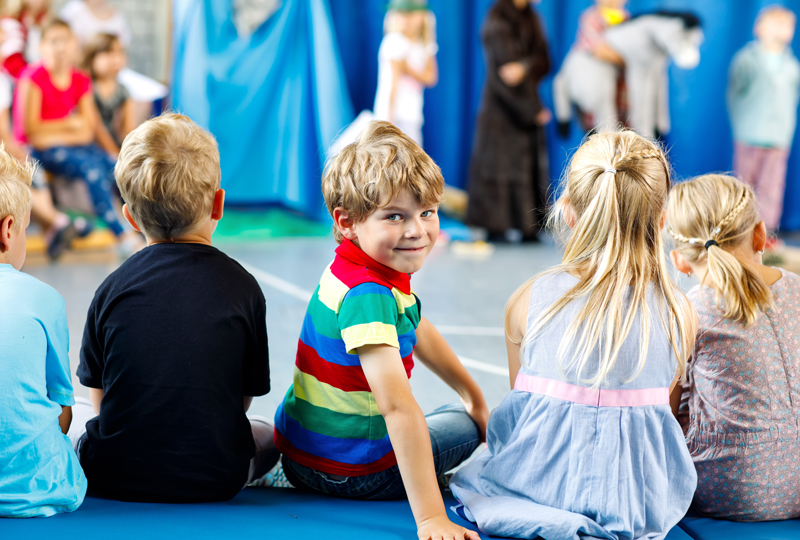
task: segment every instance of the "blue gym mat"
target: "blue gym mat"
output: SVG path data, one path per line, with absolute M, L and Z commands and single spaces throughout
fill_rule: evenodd
M 754 523 L 736 522 L 707 518 L 690 511 L 688 515 L 681 521 L 679 526 L 695 540 L 796 540 L 800 539 L 800 519 Z
M 128 503 L 89 497 L 76 512 L 45 518 L 19 519 L 0 519 L 0 540 L 52 538 L 63 540 L 161 540 L 257 539 L 324 540 L 335 539 L 416 539 L 416 527 L 407 501 L 379 502 L 359 502 L 300 493 L 293 489 L 247 488 L 232 500 L 222 503 L 183 504 Z M 800 520 L 756 524 L 734 523 L 690 516 L 679 526 L 668 533 L 667 540 L 795 540 L 800 537 Z M 474 530 L 474 526 L 449 513 L 452 520 Z M 455 503 L 449 495 L 444 502 L 448 508 Z

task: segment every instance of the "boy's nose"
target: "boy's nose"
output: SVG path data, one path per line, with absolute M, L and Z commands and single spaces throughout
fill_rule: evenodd
M 424 230 L 421 220 L 422 219 L 416 218 L 407 221 L 407 225 L 405 235 L 408 238 L 414 238 L 418 237 L 422 235 Z

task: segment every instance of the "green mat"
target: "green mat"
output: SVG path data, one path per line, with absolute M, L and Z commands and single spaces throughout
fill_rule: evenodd
M 230 209 L 226 208 L 222 219 L 218 224 L 213 236 L 214 241 L 235 242 L 246 242 L 288 237 L 323 237 L 330 234 L 331 228 L 329 223 L 322 223 L 308 219 L 296 213 L 277 208 L 253 210 Z

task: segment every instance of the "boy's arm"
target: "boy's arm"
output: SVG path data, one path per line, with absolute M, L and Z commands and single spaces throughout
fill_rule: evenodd
M 414 352 L 416 357 L 429 369 L 454 390 L 458 393 L 468 413 L 473 420 L 478 425 L 482 440 L 485 440 L 486 429 L 489 413 L 483 394 L 479 386 L 467 371 L 447 342 L 434 326 L 426 318 L 422 317 L 416 330 L 417 342 Z
M 100 408 L 101 402 L 104 396 L 104 390 L 101 388 L 89 388 L 90 402 L 91 400 L 92 407 L 96 414 L 100 415 Z
M 453 523 L 448 519 L 436 479 L 429 431 L 423 414 L 413 395 L 398 349 L 387 345 L 368 345 L 359 348 L 357 352 L 366 378 L 373 393 L 379 410 L 384 418 L 396 457 L 401 475 L 418 529 L 420 540 L 437 539 L 479 539 L 477 534 Z
M 58 419 L 61 432 L 66 435 L 69 429 L 72 419 L 71 406 L 62 406 L 62 411 Z

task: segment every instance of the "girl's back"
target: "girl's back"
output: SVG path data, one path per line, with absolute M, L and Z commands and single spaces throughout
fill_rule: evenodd
M 800 362 L 800 325 L 797 315 L 800 310 L 800 276 L 783 271 L 783 277 L 771 286 L 774 305 L 762 313 L 756 323 L 746 326 L 737 321 L 726 319 L 715 301 L 715 291 L 698 285 L 689 292 L 689 297 L 699 316 L 698 338 L 693 359 L 689 366 L 684 413 L 681 417 L 690 451 L 694 457 L 699 479 L 696 506 L 703 512 L 712 515 L 749 521 L 756 520 L 791 519 L 800 516 Z
M 582 302 L 572 301 L 543 328 L 538 339 L 525 348 L 523 364 L 511 393 L 493 413 L 487 434 L 488 450 L 452 479 L 453 491 L 485 531 L 504 536 L 520 537 L 571 538 L 578 532 L 604 538 L 609 534 L 637 538 L 671 529 L 688 509 L 696 483 L 695 472 L 678 425 L 669 406 L 669 390 L 678 364 L 665 331 L 657 322 L 650 329 L 646 363 L 637 377 L 625 383 L 638 372 L 641 316 L 637 317 L 614 367 L 598 391 L 584 383 L 576 384 L 574 373 L 562 374 L 555 359 L 570 324 L 578 315 Z M 579 281 L 565 272 L 538 278 L 531 289 L 529 327 L 543 310 L 566 293 Z M 650 320 L 655 321 L 667 314 L 657 308 L 653 293 L 648 293 Z M 595 352 L 587 362 L 586 375 L 596 371 L 599 355 Z M 566 357 L 575 352 L 571 346 Z
M 512 391 L 490 417 L 487 432 L 488 450 L 452 477 L 451 488 L 463 505 L 463 514 L 490 535 L 571 540 L 581 535 L 599 538 L 663 538 L 688 510 L 696 484 L 696 473 L 671 406 L 671 390 L 676 374 L 683 374 L 693 344 L 694 327 L 688 303 L 669 276 L 660 236 L 664 221 L 663 209 L 670 185 L 669 164 L 657 145 L 629 131 L 594 134 L 577 150 L 570 163 L 565 186 L 552 214 L 570 228 L 562 264 L 524 284 L 509 300 L 505 319 Z
M 696 273 L 702 284 L 693 288 L 688 295 L 699 319 L 697 338 L 687 374 L 679 416 L 698 475 L 698 487 L 692 505 L 706 515 L 740 521 L 765 521 L 800 517 L 800 325 L 797 316 L 800 305 L 800 276 L 763 265 L 762 254 L 768 235 L 751 188 L 731 176 L 708 174 L 693 179 L 675 187 L 668 200 L 669 230 L 676 242 L 672 256 L 681 273 Z

